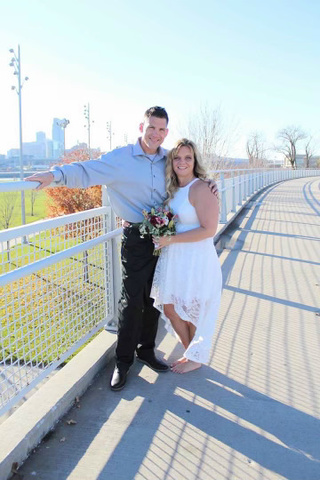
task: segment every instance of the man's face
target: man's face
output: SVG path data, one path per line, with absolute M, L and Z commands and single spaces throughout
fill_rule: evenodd
M 145 153 L 152 154 L 156 153 L 158 148 L 163 142 L 168 133 L 166 118 L 160 118 L 153 116 L 150 117 L 145 119 L 144 123 L 141 123 L 139 128 L 142 135 L 141 142 L 141 146 L 145 152 Z

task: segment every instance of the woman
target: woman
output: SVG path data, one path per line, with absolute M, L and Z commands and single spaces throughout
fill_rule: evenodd
M 213 333 L 221 297 L 221 271 L 218 257 L 213 242 L 218 223 L 219 213 L 218 198 L 210 192 L 205 181 L 206 173 L 201 163 L 199 154 L 194 142 L 182 138 L 169 153 L 166 166 L 166 185 L 168 196 L 168 202 L 174 213 L 178 215 L 177 232 L 175 236 L 154 237 L 155 247 L 163 249 L 156 268 L 151 294 L 155 305 L 160 311 L 166 323 L 166 328 L 172 333 L 176 332 L 185 349 L 184 355 L 171 366 L 172 372 L 185 373 L 200 368 L 202 363 L 208 363 Z

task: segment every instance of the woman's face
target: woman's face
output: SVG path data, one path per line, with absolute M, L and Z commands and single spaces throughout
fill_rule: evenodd
M 193 172 L 195 163 L 193 150 L 189 147 L 183 145 L 178 151 L 172 161 L 172 166 L 174 171 L 178 177 L 178 178 L 189 179 L 191 180 L 195 174 Z

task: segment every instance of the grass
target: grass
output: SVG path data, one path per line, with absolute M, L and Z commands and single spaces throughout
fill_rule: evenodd
M 25 191 L 25 201 L 26 223 L 27 224 L 43 219 L 47 217 L 47 205 L 49 200 L 47 196 L 45 191 L 39 191 L 36 193 L 36 197 L 34 205 L 34 216 L 31 215 L 31 191 Z M 13 192 L 8 195 L 10 195 L 13 197 L 14 205 L 14 209 L 9 228 L 15 227 L 21 225 L 21 192 Z M 8 194 L 6 193 L 0 193 L 0 229 L 5 227 L 2 223 L 1 212 L 1 205 L 4 201 L 3 196 Z
M 12 266 L 15 268 L 21 267 L 30 263 L 30 259 L 33 262 L 46 257 L 50 254 L 57 253 L 73 246 L 79 243 L 77 239 L 71 237 L 67 239 L 62 238 L 60 243 L 57 242 L 53 244 L 43 231 L 40 235 L 36 235 L 29 239 L 30 244 L 26 245 L 22 244 L 23 243 L 9 249 L 9 262 L 8 260 L 8 252 L 0 253 L 0 275 L 12 270 Z M 54 237 L 57 241 L 60 238 Z M 55 251 L 50 251 L 52 247 Z
M 1 321 L 0 344 L 0 361 L 19 362 L 30 364 L 45 365 L 54 361 L 70 348 L 72 344 L 79 340 L 104 318 L 105 314 L 103 255 L 103 249 L 101 245 L 99 255 L 88 261 L 87 267 L 89 282 L 84 279 L 84 259 L 82 254 L 67 259 L 30 276 L 23 278 L 0 289 L 0 315 Z M 42 248 L 37 248 L 33 245 L 19 245 L 10 249 L 10 263 L 7 259 L 7 253 L 0 254 L 2 273 L 32 262 L 49 255 L 48 249 L 53 248 L 52 254 L 78 243 L 77 239 L 71 238 L 50 246 L 50 241 L 42 235 L 33 238 L 33 243 Z

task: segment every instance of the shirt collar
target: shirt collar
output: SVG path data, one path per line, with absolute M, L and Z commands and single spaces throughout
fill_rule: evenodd
M 140 138 L 138 138 L 137 142 L 133 146 L 133 155 L 136 156 L 149 156 L 143 150 L 140 143 Z M 163 148 L 161 146 L 158 148 L 157 155 L 157 160 L 159 160 L 163 158 L 167 155 L 167 150 Z

